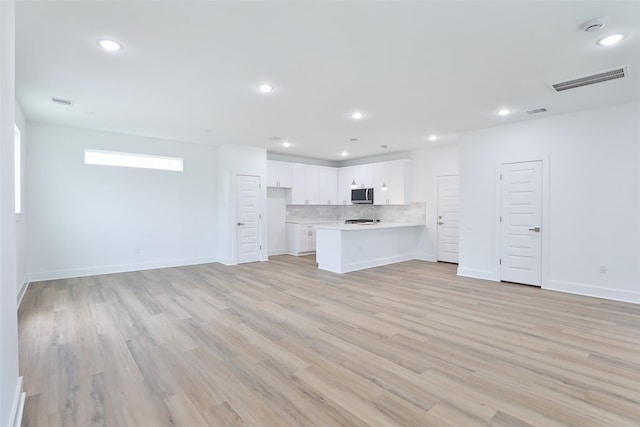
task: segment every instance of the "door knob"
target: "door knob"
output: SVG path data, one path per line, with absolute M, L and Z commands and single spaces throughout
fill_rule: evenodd
M 442 225 L 445 223 L 443 222 L 438 222 L 438 225 Z
M 541 228 L 539 227 L 535 227 L 533 228 L 529 228 L 529 231 L 540 232 L 541 230 Z
M 245 225 L 245 223 L 239 222 L 236 224 L 239 226 Z

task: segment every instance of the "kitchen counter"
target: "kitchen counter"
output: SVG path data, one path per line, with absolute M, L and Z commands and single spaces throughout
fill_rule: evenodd
M 334 222 L 332 223 L 322 224 L 318 223 L 316 229 L 325 228 L 325 229 L 344 230 L 346 231 L 351 230 L 364 231 L 370 228 L 377 229 L 399 228 L 410 227 L 420 227 L 426 225 L 423 223 L 400 223 L 388 222 L 368 223 L 350 224 L 338 223 Z
M 425 223 L 393 223 L 382 222 L 374 224 L 320 224 L 316 226 L 316 260 L 318 264 L 318 268 L 338 273 L 344 273 L 416 259 L 416 253 L 419 241 L 425 230 Z

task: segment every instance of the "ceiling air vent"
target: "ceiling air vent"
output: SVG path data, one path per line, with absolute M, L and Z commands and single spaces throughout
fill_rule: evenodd
M 582 77 L 567 81 L 554 84 L 551 85 L 556 92 L 559 92 L 584 86 L 590 85 L 607 81 L 626 77 L 628 74 L 627 67 L 623 66 L 615 69 L 587 76 Z
M 66 105 L 68 106 L 72 105 L 72 101 L 70 100 L 65 99 L 56 97 L 51 97 L 51 101 L 54 103 L 62 105 Z
M 540 113 L 547 112 L 547 109 L 545 108 L 538 108 L 540 109 L 535 109 L 527 111 L 528 114 L 536 114 Z

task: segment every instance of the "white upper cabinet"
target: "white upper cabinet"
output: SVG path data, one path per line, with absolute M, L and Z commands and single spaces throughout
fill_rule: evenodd
M 364 165 L 360 165 L 344 167 L 338 169 L 338 204 L 351 204 L 351 191 L 354 181 L 356 188 L 370 188 L 374 187 L 373 170 L 373 164 L 366 164 Z
M 300 164 L 294 164 L 292 170 L 293 179 L 291 197 L 291 204 L 298 205 L 316 205 L 320 204 L 320 167 Z
M 338 187 L 338 169 L 331 167 L 319 167 L 319 203 L 323 205 L 334 205 L 339 204 L 337 195 Z
M 292 164 L 290 163 L 277 161 L 267 160 L 267 187 L 273 187 L 292 188 Z
M 379 205 L 397 205 L 410 204 L 412 192 L 411 185 L 411 161 L 407 160 L 400 160 L 388 162 L 378 163 L 373 165 L 374 177 L 374 204 Z
M 351 166 L 339 168 L 273 161 L 267 161 L 267 187 L 291 188 L 289 204 L 298 205 L 351 205 L 351 186 L 355 182 L 356 188 L 374 188 L 374 204 L 379 205 L 399 205 L 411 203 L 411 160 L 400 160 L 379 163 Z M 388 190 L 382 191 L 383 183 Z

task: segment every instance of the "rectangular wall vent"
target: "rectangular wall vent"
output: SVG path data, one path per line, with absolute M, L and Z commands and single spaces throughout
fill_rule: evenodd
M 628 75 L 627 66 L 623 66 L 615 69 L 595 74 L 574 79 L 567 81 L 554 84 L 551 85 L 556 92 L 559 92 L 584 86 L 590 85 L 607 81 L 626 77 Z
M 72 105 L 72 101 L 70 100 L 65 99 L 56 97 L 51 97 L 51 101 L 58 104 L 65 105 L 69 106 Z
M 536 114 L 540 113 L 547 112 L 547 109 L 545 108 L 538 108 L 540 109 L 535 109 L 527 111 L 528 114 Z

